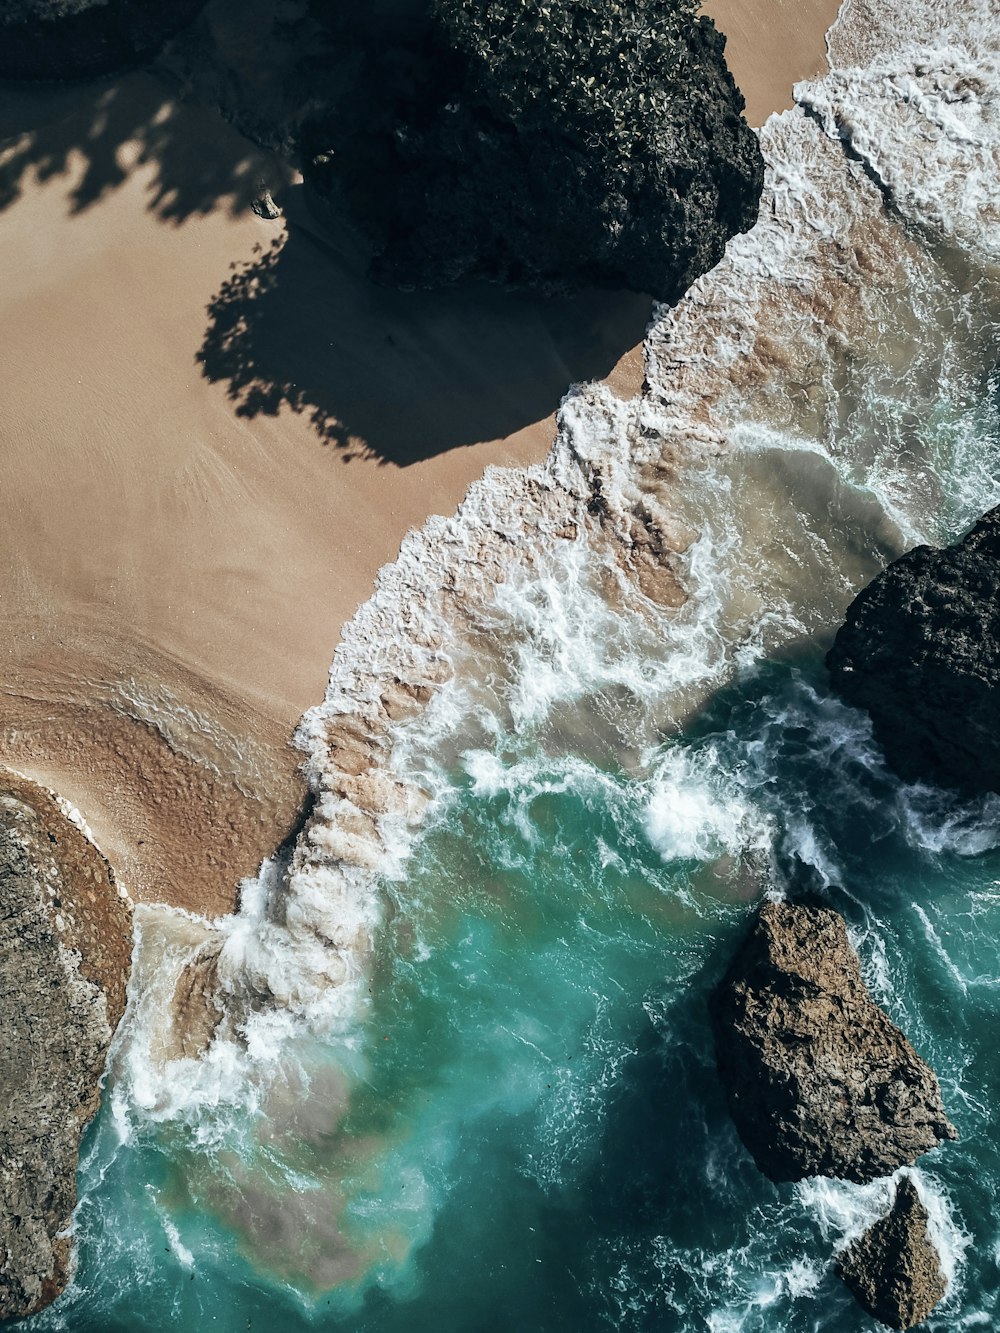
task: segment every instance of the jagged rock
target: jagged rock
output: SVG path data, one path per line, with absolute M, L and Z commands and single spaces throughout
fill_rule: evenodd
M 948 548 L 917 547 L 888 567 L 857 596 L 826 660 L 834 689 L 848 702 L 871 713 L 875 734 L 892 768 L 909 780 L 925 779 L 969 793 L 1000 790 L 1000 598 L 1000 507 L 985 515 L 964 539 Z
M 899 1184 L 891 1211 L 846 1248 L 838 1258 L 836 1269 L 860 1305 L 873 1317 L 893 1329 L 909 1329 L 925 1321 L 947 1290 L 947 1283 L 941 1268 L 939 1254 L 928 1234 L 928 1214 L 912 1181 L 905 1177 Z
M 162 1061 L 201 1058 L 210 1047 L 223 1016 L 219 995 L 218 967 L 221 943 L 211 939 L 202 946 L 191 961 L 185 965 L 178 978 L 171 1002 L 169 1020 L 163 1027 L 163 1036 L 155 1053 Z
M 112 870 L 90 841 L 68 820 L 50 794 L 21 779 L 6 775 L 0 781 L 0 1320 L 35 1313 L 58 1295 L 68 1279 L 71 1263 L 70 1223 L 76 1200 L 76 1180 L 81 1134 L 99 1106 L 99 1085 L 110 1040 L 124 1009 L 131 958 L 131 906 L 116 884 Z
M 269 190 L 264 188 L 258 196 L 251 202 L 251 209 L 256 215 L 266 220 L 274 220 L 281 216 L 281 211 L 275 203 Z
M 945 1113 L 936 1076 L 868 994 L 841 915 L 829 909 L 784 903 L 765 903 L 710 1003 L 719 1070 L 738 1132 L 762 1171 L 776 1182 L 820 1175 L 864 1182 L 888 1175 L 957 1133 Z
M 741 116 L 744 102 L 724 62 L 725 39 L 691 0 L 531 0 L 378 0 L 362 9 L 313 0 L 313 13 L 324 17 L 331 35 L 330 104 L 307 136 L 307 175 L 320 192 L 345 200 L 375 246 L 374 276 L 400 286 L 433 287 L 470 274 L 519 286 L 571 287 L 583 284 L 630 288 L 672 302 L 722 257 L 726 241 L 755 222 L 764 169 L 756 138 Z

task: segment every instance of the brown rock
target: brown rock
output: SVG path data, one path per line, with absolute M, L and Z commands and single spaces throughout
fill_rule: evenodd
M 255 214 L 265 220 L 274 220 L 282 216 L 281 211 L 275 203 L 269 189 L 264 186 L 251 203 L 251 209 Z
M 925 1321 L 946 1292 L 947 1283 L 941 1269 L 939 1255 L 927 1232 L 928 1214 L 911 1179 L 905 1178 L 899 1184 L 892 1210 L 845 1249 L 838 1258 L 836 1269 L 860 1305 L 873 1317 L 892 1329 L 909 1329 Z
M 158 1053 L 162 1060 L 175 1060 L 185 1058 L 199 1059 L 206 1052 L 211 1044 L 222 1018 L 222 1011 L 217 998 L 218 988 L 218 962 L 221 945 L 213 942 L 203 947 L 183 969 L 178 979 L 171 1002 L 170 1022 Z
M 66 1236 L 76 1201 L 76 1178 L 81 1134 L 99 1106 L 99 1085 L 110 1040 L 124 1009 L 131 958 L 131 906 L 118 889 L 110 866 L 46 791 L 12 775 L 4 775 L 0 795 L 0 1320 L 34 1313 L 53 1300 L 67 1283 L 71 1264 L 71 1240 Z
M 766 903 L 710 1002 L 718 1065 L 738 1132 L 762 1171 L 776 1182 L 820 1175 L 865 1182 L 890 1174 L 957 1133 L 945 1114 L 937 1078 L 900 1031 L 869 996 L 841 916 L 832 910 L 786 903 Z

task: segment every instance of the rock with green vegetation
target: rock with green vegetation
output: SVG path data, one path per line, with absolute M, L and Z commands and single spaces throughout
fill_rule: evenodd
M 756 137 L 741 117 L 744 101 L 724 62 L 725 39 L 689 0 L 379 0 L 363 17 L 314 0 L 314 13 L 324 17 L 331 39 L 331 103 L 306 136 L 311 179 L 325 194 L 342 194 L 374 242 L 374 275 L 400 286 L 430 287 L 473 274 L 515 285 L 562 288 L 588 284 L 630 288 L 672 303 L 722 256 L 727 240 L 755 223 L 764 169 Z

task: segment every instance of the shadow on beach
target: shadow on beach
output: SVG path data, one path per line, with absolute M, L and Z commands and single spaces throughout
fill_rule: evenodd
M 292 176 L 292 169 L 242 138 L 219 117 L 179 101 L 174 88 L 162 78 L 139 72 L 111 80 L 59 86 L 28 86 L 0 81 L 0 211 L 10 207 L 30 185 L 65 177 L 70 183 L 66 198 L 69 213 L 79 215 L 125 184 L 136 168 L 153 168 L 146 207 L 162 221 L 176 225 L 222 208 L 233 215 L 248 212 L 264 173 L 274 189 Z
M 296 185 L 282 197 L 288 230 L 259 245 L 251 260 L 236 265 L 209 306 L 209 325 L 198 359 L 208 380 L 224 383 L 239 416 L 250 418 L 290 410 L 307 418 L 321 441 L 338 449 L 344 461 L 363 456 L 402 467 L 454 447 L 503 438 L 550 415 L 571 383 L 607 376 L 624 353 L 641 341 L 652 312 L 651 299 L 630 293 L 591 290 L 558 297 L 506 290 L 483 281 L 468 281 L 442 291 L 406 292 L 377 286 L 367 278 L 365 245 L 347 224 L 327 216 L 318 224 L 305 202 L 306 188 Z
M 343 461 L 365 457 L 401 467 L 459 446 L 501 439 L 550 416 L 571 383 L 605 377 L 624 354 L 641 342 L 653 308 L 648 296 L 596 290 L 553 298 L 476 281 L 433 292 L 404 292 L 377 286 L 366 277 L 369 256 L 363 237 L 324 208 L 321 218 L 308 207 L 290 164 L 249 142 L 212 110 L 179 100 L 171 83 L 154 74 L 138 72 L 114 80 L 70 87 L 29 87 L 0 83 L 0 212 L 35 185 L 66 179 L 65 205 L 70 216 L 82 215 L 142 171 L 147 178 L 145 207 L 157 220 L 175 227 L 220 211 L 245 218 L 265 181 L 283 209 L 287 226 L 261 220 L 261 240 L 250 259 L 237 261 L 208 306 L 208 325 L 197 359 L 208 382 L 223 383 L 239 417 L 252 418 L 290 411 L 308 421 L 320 441 L 336 448 Z

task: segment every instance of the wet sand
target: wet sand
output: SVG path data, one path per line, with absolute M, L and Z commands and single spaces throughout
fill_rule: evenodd
M 160 76 L 138 72 L 107 83 L 49 90 L 0 89 L 0 243 L 3 247 L 0 478 L 5 502 L 0 547 L 7 575 L 0 593 L 0 759 L 58 790 L 81 809 L 132 895 L 214 914 L 231 909 L 235 886 L 291 830 L 304 796 L 289 738 L 302 711 L 320 698 L 339 633 L 409 529 L 432 512 L 450 512 L 487 465 L 533 462 L 548 450 L 557 401 L 572 381 L 605 376 L 625 396 L 641 387 L 641 337 L 651 306 L 641 297 L 593 293 L 549 303 L 478 287 L 437 295 L 384 292 L 365 282 L 358 238 L 317 221 L 301 186 L 280 160 L 255 148 L 211 111 L 183 103 Z M 718 0 L 710 9 L 730 36 L 729 55 L 753 115 L 786 103 L 792 81 L 821 65 L 829 5 L 801 3 L 779 34 L 768 26 L 791 7 L 776 0 Z M 270 222 L 249 210 L 263 180 L 286 215 Z
M 701 7 L 727 36 L 727 62 L 746 100 L 746 118 L 753 127 L 760 127 L 771 113 L 791 108 L 793 85 L 798 81 L 820 75 L 827 70 L 825 34 L 836 18 L 840 7 L 840 0 L 707 0 Z

